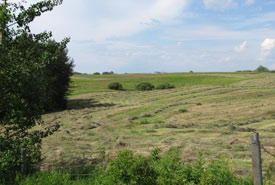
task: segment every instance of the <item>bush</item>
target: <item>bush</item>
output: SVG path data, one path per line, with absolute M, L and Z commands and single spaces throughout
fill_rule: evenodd
M 145 82 L 143 83 L 141 83 L 136 86 L 136 89 L 142 91 L 153 90 L 155 88 L 154 85 L 150 84 L 152 83 Z
M 181 153 L 179 149 L 173 148 L 163 155 L 160 155 L 160 149 L 154 149 L 149 156 L 135 155 L 134 152 L 127 150 L 119 151 L 115 157 L 109 160 L 107 167 L 104 163 L 98 165 L 86 174 L 90 174 L 90 178 L 83 178 L 75 179 L 67 175 L 68 173 L 42 172 L 26 178 L 17 184 L 103 184 L 101 185 L 117 184 L 166 185 L 193 184 L 216 185 L 247 185 L 252 184 L 250 177 L 244 178 L 237 175 L 232 171 L 228 163 L 223 161 L 215 160 L 208 162 L 204 161 L 201 154 L 197 160 L 190 163 L 184 163 L 181 159 Z
M 117 90 L 123 90 L 123 87 L 121 83 L 117 82 L 113 82 L 108 85 L 108 89 Z
M 99 72 L 95 72 L 95 73 L 92 74 L 94 75 L 100 75 L 100 73 Z
M 164 83 L 159 85 L 155 88 L 158 89 L 170 89 L 175 88 L 175 85 L 173 85 L 168 83 Z
M 186 109 L 179 109 L 178 112 L 183 113 L 185 113 L 189 111 Z

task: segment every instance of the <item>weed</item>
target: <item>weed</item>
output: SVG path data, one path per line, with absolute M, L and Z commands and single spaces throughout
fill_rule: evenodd
M 156 121 L 156 123 L 161 124 L 165 123 L 165 122 L 161 120 L 157 120 L 159 121 Z
M 186 109 L 179 109 L 178 112 L 183 113 L 185 113 L 189 111 Z
M 143 125 L 146 124 L 150 124 L 150 122 L 146 119 L 142 120 L 141 120 L 139 124 Z
M 148 133 L 156 133 L 157 131 L 153 129 L 146 129 L 145 132 Z

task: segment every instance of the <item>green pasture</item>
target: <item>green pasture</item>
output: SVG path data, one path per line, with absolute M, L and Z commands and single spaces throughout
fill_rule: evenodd
M 73 95 L 90 93 L 101 92 L 108 92 L 112 91 L 107 88 L 108 84 L 112 82 L 120 82 L 123 86 L 126 91 L 133 91 L 138 83 L 145 82 L 149 82 L 156 86 L 165 83 L 169 83 L 174 84 L 177 88 L 188 86 L 197 86 L 202 85 L 206 86 L 225 85 L 231 84 L 240 81 L 250 79 L 259 78 L 260 76 L 254 73 L 249 74 L 245 73 L 183 73 L 165 73 L 163 74 L 131 74 L 109 75 L 80 75 L 78 74 L 73 76 L 71 86 L 72 84 L 71 93 Z

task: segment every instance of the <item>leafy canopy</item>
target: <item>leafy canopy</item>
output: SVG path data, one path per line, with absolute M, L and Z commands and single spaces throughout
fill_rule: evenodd
M 9 184 L 13 182 L 17 173 L 23 175 L 33 172 L 41 160 L 41 142 L 43 138 L 53 133 L 59 128 L 59 124 L 44 125 L 40 118 L 48 101 L 51 100 L 55 91 L 50 91 L 54 87 L 54 82 L 61 83 L 57 80 L 58 76 L 52 76 L 53 70 L 58 65 L 54 65 L 54 63 L 65 57 L 67 53 L 65 52 L 66 45 L 69 41 L 68 37 L 59 43 L 50 41 L 52 34 L 45 32 L 38 34 L 32 34 L 28 24 L 43 13 L 51 10 L 56 6 L 62 3 L 62 0 L 45 0 L 29 5 L 28 6 L 24 0 L 17 3 L 8 2 L 5 0 L 0 5 L 0 31 L 1 35 L 0 46 L 0 183 Z M 36 124 L 41 124 L 43 129 L 33 129 Z M 66 57 L 63 61 L 63 63 L 71 64 Z M 69 73 L 72 66 L 69 66 Z

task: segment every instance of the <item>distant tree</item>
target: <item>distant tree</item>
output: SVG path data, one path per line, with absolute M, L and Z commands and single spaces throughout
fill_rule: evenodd
M 104 72 L 101 74 L 106 75 L 111 75 L 115 73 L 112 71 L 108 72 Z
M 257 72 L 269 72 L 271 71 L 267 68 L 261 65 L 254 71 Z
M 94 75 L 100 75 L 100 73 L 99 72 L 95 72 L 95 73 L 92 74 Z

